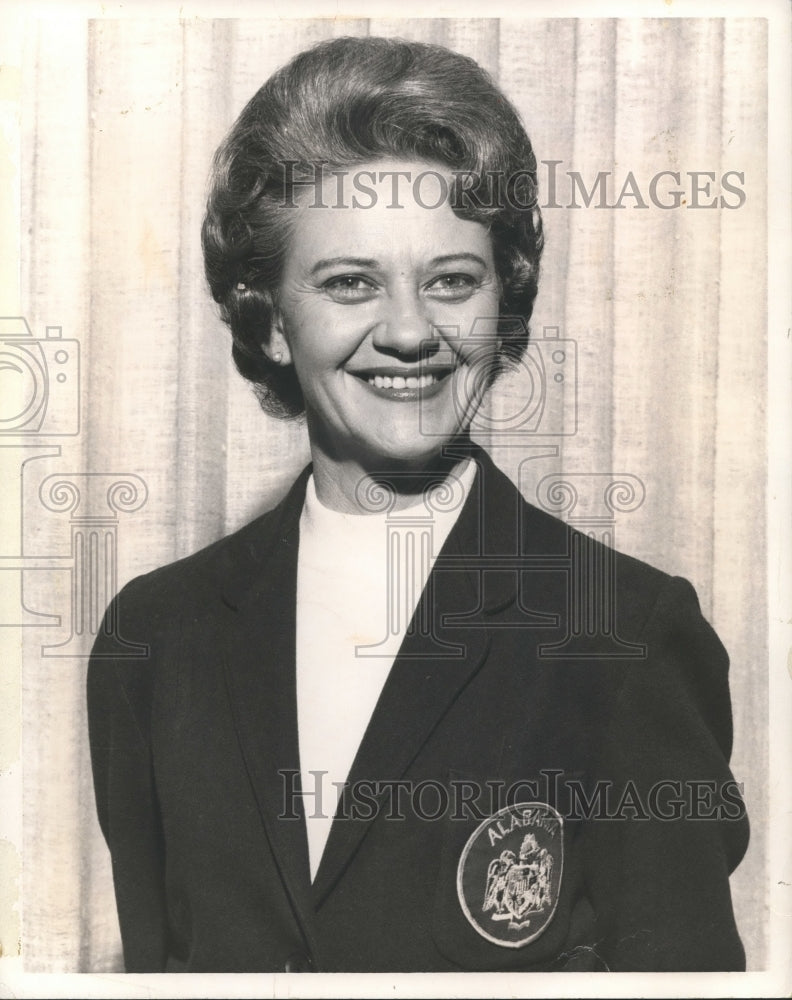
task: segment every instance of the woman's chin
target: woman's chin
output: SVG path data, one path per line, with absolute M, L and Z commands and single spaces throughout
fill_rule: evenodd
M 460 430 L 431 436 L 427 435 L 395 436 L 367 443 L 361 464 L 368 470 L 385 471 L 396 471 L 407 468 L 424 469 L 433 465 L 443 456 L 445 447 L 464 436 Z

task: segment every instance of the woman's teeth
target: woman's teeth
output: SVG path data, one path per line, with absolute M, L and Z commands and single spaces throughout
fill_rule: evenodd
M 436 381 L 436 377 L 432 374 L 423 374 L 419 376 L 410 376 L 406 377 L 400 376 L 390 376 L 376 375 L 368 378 L 369 384 L 377 388 L 392 389 L 412 389 L 425 388 L 431 385 Z

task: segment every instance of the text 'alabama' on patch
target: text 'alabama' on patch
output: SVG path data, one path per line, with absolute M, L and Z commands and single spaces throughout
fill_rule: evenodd
M 558 903 L 563 869 L 563 820 L 556 810 L 544 803 L 533 802 L 508 805 L 481 823 L 469 838 L 461 854 L 457 871 L 457 891 L 460 904 L 469 922 L 484 939 L 504 947 L 519 948 L 536 939 L 550 923 Z

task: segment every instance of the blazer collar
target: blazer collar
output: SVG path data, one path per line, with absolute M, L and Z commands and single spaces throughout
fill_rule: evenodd
M 487 453 L 472 442 L 454 446 L 459 457 L 470 456 L 479 467 L 476 479 L 438 562 L 450 568 L 452 560 L 458 558 L 465 561 L 471 571 L 471 583 L 480 588 L 482 610 L 491 611 L 515 599 L 517 590 L 515 573 L 508 570 L 508 558 L 527 552 L 542 550 L 540 538 L 545 517 L 524 501 L 510 480 L 495 465 Z M 219 585 L 226 604 L 235 609 L 259 605 L 262 594 L 268 590 L 271 582 L 271 558 L 276 547 L 296 558 L 300 515 L 303 508 L 306 486 L 313 467 L 309 464 L 301 473 L 278 505 L 231 538 L 222 558 Z
M 304 501 L 306 485 L 311 472 L 311 465 L 304 468 L 283 499 L 272 509 L 230 537 L 223 546 L 218 571 L 218 585 L 224 601 L 230 607 L 239 611 L 259 605 L 262 595 L 269 592 L 273 581 L 271 559 L 293 558 L 296 566 L 299 520 Z

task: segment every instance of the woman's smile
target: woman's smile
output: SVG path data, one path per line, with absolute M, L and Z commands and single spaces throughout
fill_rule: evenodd
M 432 369 L 425 367 L 388 367 L 350 373 L 384 398 L 400 402 L 416 402 L 421 399 L 427 399 L 441 391 L 446 379 L 454 372 L 454 367 L 438 367 Z

